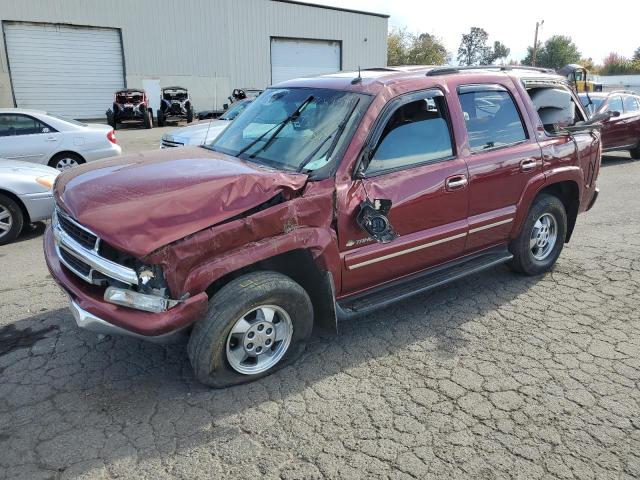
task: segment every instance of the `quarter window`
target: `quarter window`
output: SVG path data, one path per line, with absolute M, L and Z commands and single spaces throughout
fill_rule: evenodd
M 1 137 L 36 134 L 42 133 L 46 133 L 47 126 L 32 117 L 24 115 L 8 115 L 0 115 L 0 137 Z
M 453 155 L 452 143 L 444 96 L 422 98 L 407 103 L 397 108 L 386 123 L 368 166 L 367 173 L 377 173 L 387 170 L 402 168 L 448 158 Z
M 508 92 L 501 89 L 460 91 L 459 95 L 468 134 L 471 152 L 475 152 L 517 143 L 527 139 L 524 127 L 516 106 L 511 96 Z

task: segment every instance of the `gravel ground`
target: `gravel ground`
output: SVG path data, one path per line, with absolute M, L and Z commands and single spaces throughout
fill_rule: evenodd
M 183 344 L 163 347 L 125 338 L 101 338 L 76 328 L 66 308 L 67 300 L 47 274 L 41 249 L 42 227 L 33 228 L 18 242 L 0 249 L 0 479 L 79 478 L 239 478 L 482 478 L 557 478 L 610 479 L 640 478 L 640 200 L 637 195 L 640 161 L 630 161 L 626 155 L 606 157 L 600 177 L 601 196 L 593 210 L 579 218 L 576 230 L 552 273 L 536 279 L 513 275 L 503 266 L 342 326 L 340 335 L 316 337 L 300 362 L 256 383 L 224 390 L 209 390 L 194 381 Z M 119 140 L 127 152 L 158 146 L 159 129 L 118 131 Z

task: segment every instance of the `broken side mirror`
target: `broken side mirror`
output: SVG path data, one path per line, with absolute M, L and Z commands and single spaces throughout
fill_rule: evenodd
M 380 243 L 389 243 L 399 236 L 393 229 L 387 216 L 392 204 L 391 200 L 385 199 L 376 199 L 372 202 L 367 199 L 361 203 L 359 212 L 357 218 L 358 225 L 365 231 L 375 240 Z
M 610 114 L 611 112 L 610 118 L 616 118 L 620 116 L 621 114 L 621 112 L 619 111 L 611 111 Z

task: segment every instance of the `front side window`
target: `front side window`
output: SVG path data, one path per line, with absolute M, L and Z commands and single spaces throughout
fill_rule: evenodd
M 0 115 L 0 137 L 38 134 L 49 132 L 49 128 L 33 117 L 22 115 L 2 114 L 4 115 Z
M 617 96 L 610 98 L 607 105 L 607 111 L 611 111 L 612 112 L 617 111 L 621 113 L 624 111 L 623 106 L 622 98 L 620 96 Z
M 215 141 L 204 147 L 220 152 L 283 170 L 312 172 L 332 164 L 353 133 L 371 100 L 370 95 L 327 89 L 303 88 L 273 88 L 266 91 L 254 100 Z
M 229 108 L 225 113 L 220 116 L 220 119 L 230 121 L 235 119 L 240 113 L 246 109 L 246 107 L 252 102 L 249 100 L 245 100 L 236 103 Z
M 640 106 L 636 98 L 632 96 L 626 96 L 623 101 L 625 113 L 630 112 L 637 112 L 640 110 Z
M 444 97 L 440 95 L 435 97 L 423 98 L 402 105 L 396 109 L 387 122 L 374 150 L 367 169 L 367 174 L 374 174 L 389 170 L 422 164 L 426 162 L 449 158 L 453 155 L 453 150 Z
M 459 96 L 469 138 L 469 145 L 472 152 L 476 152 L 522 142 L 527 138 L 524 126 L 516 106 L 511 96 L 506 90 L 499 88 L 488 90 L 482 90 L 482 85 L 474 89 L 466 89 L 462 86 Z

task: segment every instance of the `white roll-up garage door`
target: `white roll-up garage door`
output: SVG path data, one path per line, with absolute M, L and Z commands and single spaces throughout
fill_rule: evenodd
M 272 84 L 299 77 L 311 75 L 335 72 L 341 70 L 341 42 L 320 40 L 294 39 L 271 38 L 271 64 Z
M 124 87 L 124 74 L 120 33 L 117 29 L 11 22 L 3 24 L 12 85 L 17 106 L 23 108 L 33 108 L 71 117 L 85 119 L 103 117 L 105 112 L 112 104 L 114 91 Z

